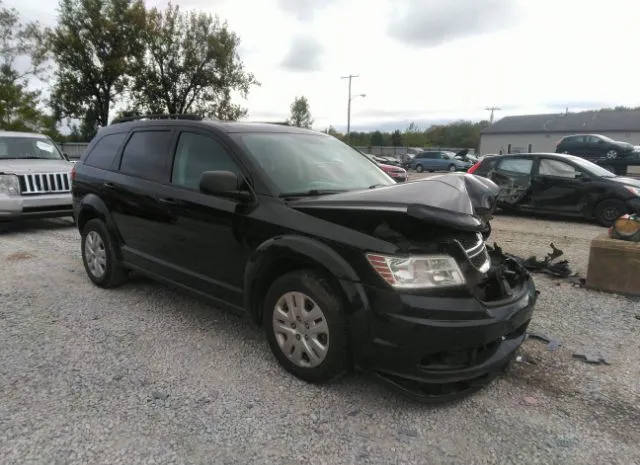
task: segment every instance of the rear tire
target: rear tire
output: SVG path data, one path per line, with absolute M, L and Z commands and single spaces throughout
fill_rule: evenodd
M 595 209 L 594 215 L 598 223 L 606 227 L 612 226 L 616 219 L 628 212 L 625 203 L 616 199 L 607 199 L 600 202 Z
M 312 270 L 302 270 L 283 275 L 272 284 L 265 297 L 263 313 L 263 322 L 268 342 L 272 352 L 282 367 L 290 373 L 302 380 L 313 383 L 325 383 L 335 380 L 348 372 L 349 367 L 347 323 L 342 300 L 331 287 L 328 281 Z
M 98 219 L 92 219 L 85 224 L 81 236 L 81 246 L 83 263 L 88 276 L 95 285 L 102 288 L 113 288 L 119 286 L 125 282 L 127 274 L 123 265 L 116 252 L 115 246 L 104 222 Z
M 456 169 L 455 165 L 450 165 L 448 169 L 449 172 L 455 172 L 456 170 Z

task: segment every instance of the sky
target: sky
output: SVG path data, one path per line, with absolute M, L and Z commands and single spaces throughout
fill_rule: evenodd
M 240 55 L 247 71 L 252 72 L 260 82 L 241 103 L 250 111 L 247 119 L 257 121 L 281 121 L 288 117 L 289 107 L 296 96 L 307 96 L 314 121 L 314 128 L 322 130 L 330 126 L 345 131 L 347 120 L 348 82 L 340 78 L 353 73 L 352 95 L 367 94 L 352 100 L 351 130 L 404 129 L 413 120 L 422 128 L 434 123 L 465 119 L 475 120 L 488 119 L 487 107 L 500 107 L 495 119 L 509 115 L 573 111 L 619 105 L 640 106 L 637 68 L 638 25 L 640 21 L 640 3 L 629 0 L 611 0 L 591 3 L 578 0 L 172 0 L 183 9 L 194 9 L 217 14 L 241 37 Z M 4 0 L 5 5 L 17 8 L 25 20 L 36 19 L 47 25 L 56 24 L 55 0 Z M 167 0 L 146 0 L 147 6 L 166 6 Z

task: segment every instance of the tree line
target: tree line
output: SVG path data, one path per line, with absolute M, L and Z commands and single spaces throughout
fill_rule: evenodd
M 376 146 L 445 147 L 478 148 L 480 140 L 480 132 L 491 124 L 487 121 L 476 122 L 461 120 L 449 124 L 433 125 L 425 129 L 419 128 L 415 123 L 411 123 L 405 130 L 401 131 L 400 129 L 390 132 L 375 131 L 371 132 L 362 132 L 354 131 L 347 135 L 339 132 L 332 125 L 324 131 L 352 145 L 366 147 Z M 291 125 L 310 129 L 313 123 L 309 102 L 305 96 L 296 97 L 290 108 L 290 116 L 286 123 Z
M 22 22 L 17 10 L 5 6 L 0 0 L 0 129 L 41 131 L 57 140 L 86 141 L 91 139 L 99 127 L 107 125 L 116 118 L 150 113 L 195 114 L 227 120 L 238 119 L 246 114 L 246 109 L 232 101 L 233 94 L 246 97 L 251 88 L 260 84 L 252 73 L 245 70 L 238 53 L 240 38 L 217 16 L 201 12 L 185 11 L 170 3 L 166 8 L 147 8 L 142 0 L 59 0 L 57 24 L 49 29 L 36 22 Z M 80 121 L 71 126 L 71 136 L 63 137 L 58 130 L 63 121 Z

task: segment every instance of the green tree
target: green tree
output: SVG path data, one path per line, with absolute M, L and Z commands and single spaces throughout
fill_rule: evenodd
M 109 114 L 114 101 L 127 90 L 131 77 L 137 75 L 137 58 L 143 54 L 144 44 L 142 40 L 146 12 L 143 0 L 60 0 L 58 25 L 50 36 L 51 49 L 57 66 L 51 100 L 57 116 L 74 118 L 82 121 L 82 132 L 89 137 L 100 126 L 106 126 L 109 122 Z
M 397 146 L 402 146 L 403 142 L 403 138 L 401 133 L 400 130 L 395 130 L 391 135 L 391 142 L 392 146 L 399 147 Z
M 384 144 L 384 139 L 383 135 L 381 131 L 376 131 L 371 134 L 370 141 L 371 146 L 383 146 Z
M 294 101 L 290 107 L 290 112 L 289 124 L 299 127 L 311 129 L 313 122 L 308 101 L 306 97 L 302 96 L 300 97 L 296 97 Z
M 146 50 L 139 61 L 140 72 L 136 76 L 133 88 L 133 94 L 136 105 L 153 113 L 168 113 L 173 114 L 196 113 L 225 120 L 236 120 L 246 115 L 246 109 L 232 103 L 231 92 L 237 92 L 246 97 L 252 85 L 260 85 L 253 75 L 245 71 L 238 53 L 240 38 L 228 28 L 227 22 L 221 22 L 217 16 L 199 12 L 181 12 L 178 6 L 170 5 L 163 11 L 153 8 L 148 13 L 143 37 Z
M 412 121 L 404 132 L 403 136 L 404 144 L 411 147 L 421 147 L 427 144 L 427 139 L 424 131 L 421 131 L 415 123 Z
M 43 35 L 45 30 L 37 22 L 31 23 L 22 23 L 16 9 L 4 7 L 2 0 L 0 0 L 0 128 L 10 130 L 40 130 L 48 124 L 43 113 L 39 108 L 40 100 L 40 91 L 29 90 L 30 79 L 41 77 L 46 70 L 47 51 Z M 21 66 L 20 71 L 15 63 L 20 59 L 27 59 L 28 63 Z

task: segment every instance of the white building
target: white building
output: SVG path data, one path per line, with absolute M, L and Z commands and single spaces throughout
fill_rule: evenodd
M 594 111 L 575 113 L 511 116 L 502 118 L 481 133 L 480 146 L 480 154 L 516 153 L 529 152 L 554 152 L 557 142 L 564 136 L 574 134 L 600 134 L 618 140 L 640 145 L 640 111 Z

